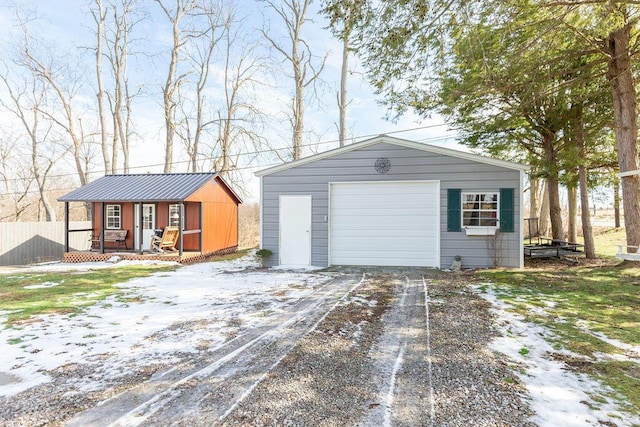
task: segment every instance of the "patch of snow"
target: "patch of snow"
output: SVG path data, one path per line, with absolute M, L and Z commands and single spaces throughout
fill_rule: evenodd
M 610 422 L 617 425 L 622 420 L 631 425 L 640 423 L 640 418 L 623 412 L 616 404 L 610 402 L 606 394 L 614 394 L 613 390 L 586 375 L 573 372 L 566 369 L 564 364 L 551 358 L 552 353 L 560 353 L 578 357 L 567 351 L 560 352 L 554 349 L 545 338 L 553 336 L 551 332 L 542 326 L 526 323 L 521 316 L 508 310 L 509 305 L 498 299 L 496 292 L 488 285 L 473 287 L 479 294 L 493 305 L 492 311 L 496 314 L 498 327 L 503 336 L 494 339 L 490 346 L 494 350 L 504 354 L 514 361 L 523 372 L 516 370 L 517 375 L 526 387 L 531 397 L 531 407 L 535 414 L 533 421 L 541 427 L 551 427 L 561 425 L 566 427 L 591 425 L 596 426 L 604 422 Z M 598 402 L 594 401 L 593 396 L 599 396 Z
M 369 300 L 363 295 L 354 295 L 353 297 L 349 297 L 348 299 L 344 301 L 344 305 L 347 305 L 352 304 L 360 306 L 364 306 L 372 308 L 377 306 L 377 300 Z
M 284 270 L 305 271 L 315 271 L 320 270 L 325 268 L 326 267 L 311 266 L 289 265 L 280 265 L 276 266 L 270 267 L 271 270 Z
M 32 273 L 37 272 L 84 272 L 93 270 L 113 268 L 135 265 L 155 265 L 180 266 L 181 264 L 171 261 L 149 260 L 122 260 L 116 264 L 107 262 L 66 263 L 60 262 L 54 262 L 16 267 L 9 268 L 0 270 L 0 274 Z M 21 277 L 19 275 L 11 277 Z
M 395 385 L 397 374 L 404 362 L 404 354 L 406 350 L 407 343 L 404 342 L 396 358 L 392 371 L 391 378 L 388 390 L 386 395 L 386 399 L 385 406 L 386 407 L 383 426 L 387 427 L 393 426 L 392 425 L 393 405 L 395 392 Z
M 22 288 L 26 289 L 34 289 L 49 288 L 57 286 L 65 282 L 63 281 L 65 280 L 58 282 L 44 282 L 39 284 L 33 285 L 27 285 Z
M 159 272 L 147 277 L 134 279 L 118 285 L 125 297 L 135 298 L 136 302 L 125 301 L 119 296 L 110 297 L 86 308 L 81 314 L 65 315 L 44 315 L 30 321 L 0 330 L 0 340 L 3 350 L 0 354 L 0 365 L 5 373 L 17 377 L 20 381 L 0 387 L 0 396 L 10 396 L 51 380 L 50 372 L 71 367 L 77 363 L 86 364 L 97 370 L 96 375 L 79 379 L 75 386 L 78 391 L 96 390 L 111 380 L 130 374 L 130 366 L 143 367 L 159 363 L 172 363 L 175 353 L 193 353 L 222 345 L 230 334 L 238 330 L 264 323 L 271 316 L 278 314 L 333 276 L 325 273 L 308 274 L 304 272 L 255 270 L 256 263 L 254 257 L 248 256 L 241 259 L 184 266 L 172 272 Z M 57 265 L 46 265 L 47 268 L 63 268 Z M 98 263 L 83 268 L 94 268 Z
M 431 350 L 431 345 L 430 341 L 431 337 L 430 318 L 429 303 L 434 303 L 429 294 L 427 283 L 423 275 L 422 280 L 423 289 L 425 297 L 425 313 L 426 335 L 427 355 L 426 355 L 428 362 L 428 372 L 429 394 L 430 420 L 433 425 L 435 417 L 435 401 L 433 385 L 433 372 Z M 442 300 L 437 300 L 438 301 L 442 302 Z
M 620 355 L 608 355 L 611 356 L 620 356 L 619 360 L 634 360 L 640 363 L 640 345 L 632 345 L 609 337 L 604 333 L 591 330 L 588 325 L 588 322 L 580 320 L 576 322 L 576 326 L 581 330 L 628 354 L 628 358 Z

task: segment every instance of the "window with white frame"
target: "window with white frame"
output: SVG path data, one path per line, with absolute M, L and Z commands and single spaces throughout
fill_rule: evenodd
M 462 193 L 462 223 L 463 227 L 498 227 L 499 214 L 498 193 L 470 193 Z
M 181 206 L 180 204 L 172 204 L 170 205 L 169 206 L 169 217 L 168 224 L 171 226 L 179 226 L 180 224 L 180 218 L 184 213 L 184 209 L 180 210 Z M 186 219 L 182 224 L 186 225 Z
M 121 205 L 106 205 L 106 229 L 121 229 Z

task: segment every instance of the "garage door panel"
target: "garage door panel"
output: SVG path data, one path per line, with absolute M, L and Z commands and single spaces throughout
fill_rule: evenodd
M 330 260 L 332 264 L 418 266 L 439 266 L 439 184 L 435 182 L 374 182 L 372 183 L 336 183 L 331 185 Z
M 363 210 L 368 208 L 385 209 L 385 208 L 391 210 L 396 208 L 396 205 L 401 204 L 408 207 L 429 207 L 432 200 L 419 198 L 407 199 L 410 197 L 415 197 L 415 195 L 395 194 L 380 194 L 364 195 L 354 195 L 333 199 L 333 201 L 339 203 L 353 201 L 358 201 L 359 206 L 351 206 L 355 209 Z M 380 200 L 382 196 L 384 199 L 384 204 L 380 205 Z
M 402 221 L 395 218 L 390 218 L 386 220 L 386 223 L 382 223 L 378 220 L 374 218 L 349 218 L 343 219 L 337 224 L 332 224 L 333 230 L 354 230 L 361 229 L 374 231 L 387 229 L 392 230 L 401 230 L 405 229 L 418 230 L 437 230 L 433 225 L 429 224 L 423 226 L 417 225 L 412 221 L 410 217 L 403 217 Z M 426 219 L 432 221 L 436 222 L 436 217 Z M 334 223 L 337 223 L 336 218 L 332 218 Z
M 363 239 L 361 243 L 365 243 L 365 239 L 371 240 L 370 244 L 379 240 L 379 238 L 384 237 L 392 240 L 395 239 L 399 240 L 412 239 L 421 239 L 421 243 L 426 239 L 432 239 L 437 237 L 437 233 L 434 231 L 426 230 L 418 231 L 409 229 L 379 230 L 377 231 L 375 236 L 371 236 L 370 231 L 365 229 L 357 230 L 351 230 L 347 229 L 341 232 L 344 239 L 339 239 L 334 243 L 334 247 L 337 247 L 346 240 L 356 238 Z M 350 247 L 353 243 L 346 242 Z M 420 242 L 416 242 L 417 245 Z
M 425 267 L 424 254 L 420 253 L 413 257 L 406 256 L 401 258 L 390 258 L 384 254 L 377 253 L 377 255 L 369 254 L 366 256 L 358 256 L 350 258 L 351 262 L 348 264 L 338 264 L 341 265 L 352 265 L 375 266 L 393 266 L 416 267 Z
M 382 253 L 389 257 L 400 258 L 408 254 L 413 253 L 429 254 L 434 252 L 436 249 L 422 248 L 418 251 L 412 251 L 407 249 L 411 244 L 417 242 L 405 241 L 388 242 L 390 243 L 384 247 L 379 247 L 373 246 L 373 243 L 369 244 L 369 249 L 359 249 L 357 252 L 359 256 L 375 253 Z M 351 248 L 348 246 L 341 245 L 331 249 L 334 255 L 347 255 Z M 394 254 L 390 252 L 402 252 L 402 254 Z M 366 244 L 366 239 L 362 239 L 365 240 L 365 246 Z

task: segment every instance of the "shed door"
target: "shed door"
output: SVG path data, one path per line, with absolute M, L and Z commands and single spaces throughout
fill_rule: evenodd
M 395 182 L 333 183 L 330 190 L 330 264 L 335 265 L 410 266 L 439 267 L 439 182 L 409 181 Z
M 139 205 L 136 203 L 134 213 L 135 219 L 134 236 L 135 246 L 136 250 L 146 250 L 150 249 L 151 239 L 155 231 L 156 225 L 155 204 L 142 204 L 143 216 L 142 222 L 143 230 L 143 236 L 142 247 L 141 249 L 139 240 L 140 220 Z
M 280 265 L 303 266 L 309 266 L 311 263 L 311 215 L 312 201 L 311 196 L 280 196 Z

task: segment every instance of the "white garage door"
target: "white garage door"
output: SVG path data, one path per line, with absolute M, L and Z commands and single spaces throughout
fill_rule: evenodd
M 332 183 L 330 190 L 330 265 L 415 266 L 439 267 L 439 183 L 417 181 L 403 182 Z

